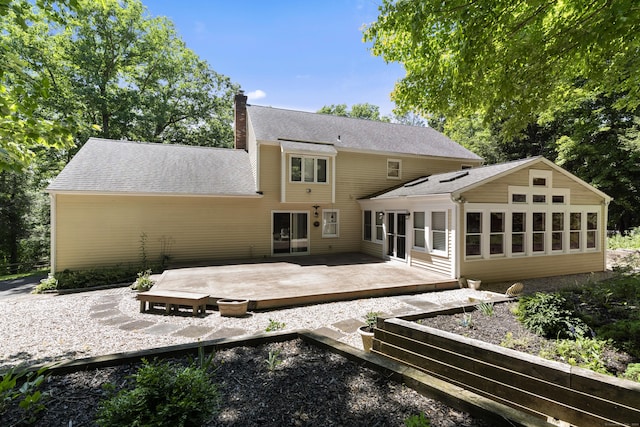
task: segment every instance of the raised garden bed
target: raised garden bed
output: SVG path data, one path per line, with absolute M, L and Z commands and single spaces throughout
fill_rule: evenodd
M 415 319 L 474 310 L 471 303 L 464 308 L 450 309 L 446 313 L 434 312 L 412 315 L 405 318 L 379 319 L 373 345 L 373 352 L 406 364 L 512 407 L 525 411 L 539 419 L 560 420 L 577 425 L 631 425 L 640 421 L 640 383 L 624 380 L 534 356 L 492 344 L 415 323 Z

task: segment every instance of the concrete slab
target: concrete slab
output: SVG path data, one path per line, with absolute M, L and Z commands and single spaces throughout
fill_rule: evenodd
M 192 325 L 184 328 L 173 333 L 172 335 L 185 337 L 192 338 L 197 338 L 206 335 L 212 331 L 212 328 Z
M 355 319 L 351 319 L 346 319 L 339 322 L 334 323 L 330 325 L 346 333 L 353 333 L 357 331 L 359 327 L 364 326 L 365 322 L 362 320 Z
M 111 309 L 100 311 L 93 311 L 90 313 L 90 317 L 98 319 L 103 318 L 113 317 L 118 315 L 122 313 L 118 310 L 116 309 Z
M 143 332 L 153 335 L 163 336 L 171 334 L 183 328 L 181 325 L 166 323 L 160 323 L 150 327 Z
M 359 298 L 364 298 L 458 288 L 457 281 L 438 274 L 414 267 L 409 267 L 406 263 L 385 261 L 371 256 L 357 253 L 324 256 L 304 256 L 248 261 L 229 262 L 223 265 L 166 270 L 153 288 L 210 294 L 210 305 L 222 298 L 246 299 L 250 301 L 249 310 L 256 310 Z
M 345 336 L 345 334 L 343 334 L 333 329 L 326 327 L 323 327 L 316 329 L 312 332 L 323 335 L 332 339 L 338 340 L 339 339 Z
M 113 309 L 117 307 L 119 303 L 119 301 L 114 301 L 112 302 L 104 303 L 93 305 L 91 308 L 92 311 L 101 311 L 111 309 Z
M 106 318 L 104 319 L 100 319 L 100 322 L 105 325 L 116 325 L 123 324 L 131 322 L 134 319 L 128 316 L 121 315 L 119 316 Z
M 151 326 L 156 324 L 154 322 L 141 320 L 136 320 L 138 321 L 134 321 L 123 324 L 119 327 L 120 329 L 128 331 L 133 331 L 143 329 Z
M 223 327 L 214 332 L 206 337 L 205 340 L 210 340 L 224 338 L 230 338 L 238 336 L 246 335 L 248 333 L 246 330 L 239 328 L 229 328 Z

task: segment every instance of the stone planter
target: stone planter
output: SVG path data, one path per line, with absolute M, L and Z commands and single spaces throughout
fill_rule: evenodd
M 371 351 L 374 334 L 373 331 L 370 331 L 370 327 L 366 325 L 359 328 L 358 327 L 358 331 L 362 339 L 363 347 L 363 348 L 365 352 L 369 352 Z
M 467 284 L 470 289 L 474 289 L 475 290 L 479 289 L 481 284 L 481 280 L 477 280 L 467 279 Z
M 249 300 L 245 299 L 221 299 L 216 302 L 221 316 L 228 317 L 241 317 L 245 315 L 247 311 Z

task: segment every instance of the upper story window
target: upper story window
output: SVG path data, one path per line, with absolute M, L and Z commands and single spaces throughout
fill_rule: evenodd
M 388 159 L 387 162 L 387 178 L 392 179 L 400 179 L 401 177 L 401 160 L 392 159 Z
M 552 188 L 552 179 L 553 175 L 552 171 L 548 170 L 535 170 L 533 169 L 529 171 L 529 180 L 530 186 L 535 187 L 541 187 Z
M 327 183 L 327 158 L 321 158 L 301 156 L 291 156 L 290 169 L 290 178 L 292 182 L 319 183 Z

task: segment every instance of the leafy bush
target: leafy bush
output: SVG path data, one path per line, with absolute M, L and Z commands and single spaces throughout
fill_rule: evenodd
M 71 289 L 84 288 L 107 285 L 122 283 L 131 283 L 137 280 L 138 274 L 140 270 L 139 266 L 120 266 L 109 267 L 96 269 L 76 270 L 77 271 L 66 270 L 56 273 L 55 277 L 58 281 L 58 289 Z
M 609 249 L 640 249 L 640 227 L 635 227 L 630 230 L 625 234 L 616 234 L 611 237 L 607 239 Z
M 271 332 L 281 330 L 285 328 L 286 324 L 283 322 L 279 322 L 272 319 L 269 319 L 269 323 L 265 330 L 267 332 Z
M 572 338 L 576 336 L 581 336 L 589 331 L 588 326 L 581 320 L 573 315 L 573 313 L 564 297 L 557 293 L 548 294 L 546 293 L 536 293 L 535 295 L 527 296 L 520 299 L 516 311 L 516 315 L 518 319 L 524 326 L 535 334 L 549 338 Z
M 131 288 L 138 291 L 148 291 L 156 282 L 150 278 L 152 271 L 151 269 L 148 269 L 143 272 L 137 272 L 137 278 Z
M 58 281 L 53 274 L 49 273 L 47 279 L 42 279 L 38 285 L 37 284 L 32 293 L 39 294 L 49 290 L 56 290 L 58 286 Z
M 617 322 L 605 325 L 597 329 L 597 333 L 600 338 L 610 340 L 616 343 L 617 346 L 631 355 L 637 358 L 640 358 L 640 320 L 627 319 L 617 321 Z
M 604 352 L 611 343 L 609 341 L 581 336 L 578 336 L 574 339 L 566 339 L 558 340 L 548 348 L 541 352 L 541 356 L 546 358 L 553 359 L 557 357 L 563 361 L 573 366 L 577 366 L 601 373 L 608 374 L 607 366 L 604 360 Z
M 640 363 L 635 363 L 633 364 L 629 364 L 625 372 L 622 376 L 623 378 L 638 382 L 640 382 Z
M 417 415 L 413 415 L 405 419 L 404 423 L 406 427 L 429 427 L 431 426 L 430 421 L 422 411 L 421 413 Z
M 143 366 L 133 375 L 135 387 L 129 390 L 123 390 L 101 402 L 98 412 L 97 424 L 101 426 L 121 426 L 125 425 L 144 426 L 201 426 L 217 411 L 219 397 L 217 386 L 212 382 L 207 370 L 193 365 L 182 367 L 168 363 L 149 363 L 143 360 Z
M 46 378 L 46 368 L 42 368 L 36 372 L 20 373 L 12 369 L 2 376 L 0 382 L 0 417 L 4 414 L 14 402 L 18 402 L 18 406 L 22 413 L 22 418 L 19 424 L 32 424 L 36 421 L 38 414 L 45 409 L 44 401 L 47 395 L 38 390 Z

